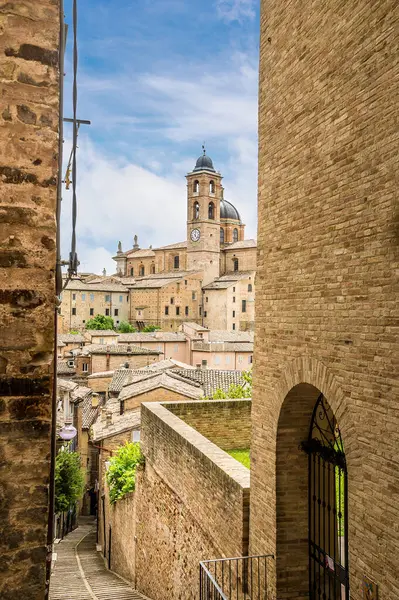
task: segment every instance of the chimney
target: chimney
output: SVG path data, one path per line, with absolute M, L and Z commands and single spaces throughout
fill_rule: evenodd
M 110 411 L 106 411 L 106 425 L 108 426 L 112 425 L 113 421 L 113 413 Z

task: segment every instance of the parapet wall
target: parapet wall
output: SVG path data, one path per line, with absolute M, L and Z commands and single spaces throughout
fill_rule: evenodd
M 198 593 L 198 572 L 199 561 L 224 556 L 239 556 L 247 552 L 248 544 L 249 497 L 250 473 L 247 469 L 169 410 L 171 404 L 143 403 L 142 408 L 142 448 L 146 458 L 146 465 L 136 490 L 136 585 L 138 590 L 156 600 L 168 598 L 178 598 L 182 600 L 194 600 Z M 189 414 L 191 403 L 180 403 L 181 414 Z M 220 404 L 222 409 L 226 402 L 214 401 L 214 405 Z
M 239 448 L 242 449 L 250 447 L 251 427 L 251 399 L 225 399 L 227 400 L 192 402 L 179 402 L 171 404 L 163 404 L 166 408 L 215 444 L 226 451 Z

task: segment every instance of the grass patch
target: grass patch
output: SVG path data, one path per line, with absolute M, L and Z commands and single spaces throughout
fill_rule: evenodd
M 228 451 L 228 454 L 241 463 L 247 468 L 250 469 L 250 450 L 248 449 L 235 449 Z

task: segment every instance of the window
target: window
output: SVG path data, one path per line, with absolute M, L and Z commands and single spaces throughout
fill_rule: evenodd
M 84 293 L 82 293 L 81 297 L 82 301 L 85 301 L 86 299 L 86 294 Z
M 252 292 L 252 284 L 248 284 L 248 292 Z
M 228 354 L 225 359 L 225 363 L 228 364 L 230 363 L 230 357 Z
M 140 430 L 133 430 L 132 433 L 132 442 L 136 443 L 139 442 L 140 442 Z
M 82 363 L 82 372 L 88 372 L 88 363 Z
M 100 344 L 104 344 L 104 338 L 100 338 Z
M 207 303 L 208 301 L 208 297 L 207 296 L 205 300 L 206 300 Z
M 109 316 L 110 315 L 110 311 L 107 307 L 107 309 L 105 309 L 105 316 Z
M 134 274 L 134 270 L 132 266 L 130 269 L 130 276 L 133 276 Z
M 180 307 L 178 306 L 176 306 L 176 315 L 179 316 L 180 314 Z
M 86 323 L 86 320 L 81 321 L 84 323 L 82 324 Z
M 239 267 L 239 262 L 237 258 L 234 258 L 233 261 L 233 267 L 234 271 L 238 271 Z
M 235 296 L 234 295 L 232 300 L 233 302 L 234 304 L 236 300 Z
M 174 257 L 174 267 L 175 269 L 179 269 L 179 255 L 178 255 Z
M 178 344 L 174 344 L 174 352 L 177 353 L 179 348 L 178 349 Z
M 202 313 L 202 308 L 200 305 L 199 310 L 199 314 L 201 317 Z
M 223 228 L 220 228 L 220 243 L 223 244 L 224 244 L 225 240 L 225 233 Z
M 232 311 L 232 317 L 235 318 L 235 311 Z
M 76 293 L 73 293 L 72 296 L 72 300 L 76 300 Z
M 197 180 L 195 180 L 193 184 L 193 192 L 195 193 L 199 193 L 199 181 Z
M 219 365 L 220 363 L 220 357 L 221 356 L 217 355 L 215 357 L 215 364 Z
M 144 265 L 141 265 L 139 268 L 139 274 L 140 276 L 144 276 L 145 274 L 145 269 Z
M 210 194 L 214 194 L 215 192 L 215 184 L 213 180 L 211 180 L 209 184 L 209 190 Z
M 208 206 L 208 219 L 215 219 L 215 206 L 213 202 L 210 202 Z
M 72 315 L 76 315 L 76 309 L 74 306 L 72 309 Z
M 171 297 L 170 300 L 170 304 L 173 305 L 174 303 L 174 297 Z
M 184 282 L 184 283 L 186 287 L 188 282 L 186 279 Z
M 137 311 L 138 316 L 142 316 L 142 311 L 140 310 Z
M 165 315 L 169 315 L 169 307 L 167 306 L 165 306 Z
M 119 297 L 119 302 L 122 303 L 123 301 L 123 297 L 121 294 Z
M 199 219 L 199 215 L 200 207 L 198 202 L 196 201 L 193 206 L 193 219 L 195 220 Z
M 236 290 L 235 286 L 234 288 L 233 286 L 233 292 L 237 291 Z
M 185 306 L 185 316 L 188 316 L 189 314 L 189 306 Z
M 204 359 L 201 361 L 202 365 L 203 366 L 207 366 L 207 360 Z
M 242 355 L 239 355 L 238 358 L 238 363 L 241 364 L 242 364 L 243 360 L 243 359 Z
M 233 233 L 233 242 L 237 242 L 238 240 L 238 232 L 237 228 L 234 228 Z
M 248 364 L 252 364 L 253 362 L 253 357 L 251 354 L 248 358 Z
M 90 293 L 90 302 L 94 302 L 94 293 Z
M 207 311 L 204 311 L 204 317 L 207 317 Z
M 246 305 L 247 301 L 246 300 L 242 300 L 242 306 L 241 310 L 244 314 L 246 311 Z
M 235 330 L 236 328 L 236 326 L 234 322 L 232 325 L 232 329 Z
M 126 301 L 129 302 L 129 295 L 126 296 Z
M 90 308 L 90 316 L 94 316 L 94 309 L 92 308 Z
M 196 293 L 194 290 L 192 293 L 192 300 L 196 300 Z
M 105 302 L 110 302 L 110 296 L 111 295 L 107 294 L 105 296 Z
M 121 415 L 124 414 L 124 400 L 121 400 L 120 403 L 120 413 Z
M 151 274 L 155 274 L 155 264 L 151 264 L 150 271 Z
M 114 316 L 118 316 L 119 314 L 119 309 L 114 309 Z

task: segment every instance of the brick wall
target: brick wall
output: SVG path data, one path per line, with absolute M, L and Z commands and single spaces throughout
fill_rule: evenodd
M 142 448 L 146 458 L 146 465 L 136 489 L 137 505 L 136 585 L 138 590 L 156 600 L 171 598 L 190 600 L 198 599 L 198 566 L 200 560 L 224 556 L 240 556 L 247 550 L 249 497 L 249 471 L 161 405 L 153 403 L 142 405 L 142 423 L 141 430 Z
M 128 362 L 131 369 L 138 369 L 146 366 L 163 358 L 162 355 L 144 354 L 117 354 L 113 355 L 99 354 L 91 354 L 91 373 L 93 374 L 106 371 L 114 370 L 119 368 L 127 362 Z
M 215 444 L 224 450 L 239 449 L 246 449 L 250 447 L 251 427 L 251 401 L 246 399 L 244 400 L 232 400 L 170 403 L 164 404 L 166 408 Z
M 397 283 L 394 270 L 398 257 L 395 179 L 398 169 L 397 146 L 397 119 L 393 103 L 397 101 L 398 41 L 395 31 L 396 8 L 391 0 L 370 3 L 288 1 L 262 1 L 259 133 L 259 215 L 257 291 L 253 410 L 251 518 L 251 551 L 256 552 L 277 552 L 277 593 L 279 598 L 307 597 L 306 568 L 292 549 L 306 538 L 306 513 L 295 489 L 305 489 L 307 475 L 306 456 L 301 459 L 296 448 L 288 444 L 288 430 L 297 441 L 307 430 L 295 409 L 299 401 L 310 424 L 312 394 L 306 386 L 290 394 L 290 390 L 305 382 L 324 394 L 335 414 L 343 437 L 349 476 L 349 558 L 351 599 L 362 599 L 362 578 L 365 573 L 379 585 L 379 598 L 393 600 L 399 597 L 399 536 L 398 521 L 399 489 L 398 382 L 395 362 L 397 355 Z M 298 561 L 304 577 L 298 579 Z
M 1 558 L 0 597 L 4 600 L 19 598 L 43 600 L 45 587 L 46 543 L 48 511 L 48 490 L 50 463 L 50 431 L 54 349 L 56 232 L 55 213 L 57 184 L 59 80 L 58 62 L 59 14 L 57 0 L 21 0 L 17 2 L 2 2 L 0 8 L 0 82 L 1 92 L 0 115 L 0 200 L 1 204 L 0 235 L 0 456 L 0 554 Z

